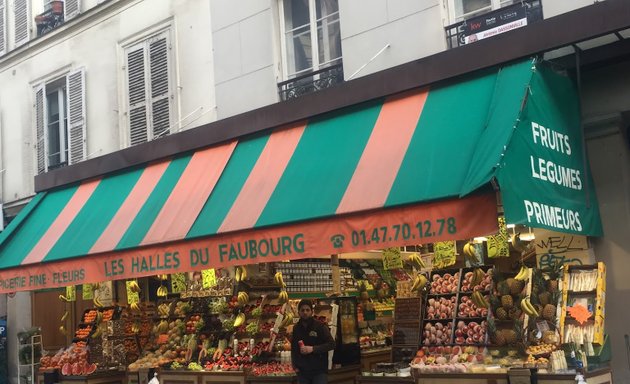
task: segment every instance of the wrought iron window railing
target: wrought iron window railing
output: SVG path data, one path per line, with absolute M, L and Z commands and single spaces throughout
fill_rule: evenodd
M 523 0 L 514 4 L 492 11 L 475 16 L 460 22 L 455 23 L 445 27 L 445 31 L 447 43 L 449 49 L 454 48 L 474 42 L 483 38 L 502 33 L 506 31 L 520 26 L 519 22 L 525 18 L 528 24 L 534 23 L 543 19 L 541 0 Z
M 328 88 L 343 82 L 343 64 L 337 64 L 293 78 L 289 80 L 278 83 L 278 89 L 281 101 L 284 101 L 302 96 L 302 95 L 314 92 L 323 89 Z
M 45 11 L 35 17 L 35 21 L 37 28 L 37 36 L 40 36 L 60 26 L 64 23 L 64 2 L 60 0 L 54 0 L 46 4 Z

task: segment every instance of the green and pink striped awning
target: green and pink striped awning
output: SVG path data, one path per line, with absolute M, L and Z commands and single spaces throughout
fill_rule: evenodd
M 39 193 L 0 236 L 0 292 L 36 289 L 261 262 L 311 257 L 334 253 L 470 237 L 496 230 L 496 201 L 493 193 L 477 193 L 461 198 L 489 182 L 495 172 L 522 106 L 523 96 L 533 74 L 531 61 L 474 76 L 465 81 L 429 89 L 421 89 L 357 105 L 251 137 L 244 138 L 67 187 Z

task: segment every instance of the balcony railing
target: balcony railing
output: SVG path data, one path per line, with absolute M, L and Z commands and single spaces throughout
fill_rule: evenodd
M 338 64 L 331 66 L 285 81 L 278 84 L 278 87 L 280 98 L 283 101 L 299 97 L 306 94 L 330 87 L 343 82 L 343 64 Z
M 473 17 L 463 21 L 445 27 L 446 37 L 449 49 L 472 43 L 479 40 L 486 38 L 539 21 L 543 19 L 541 0 L 524 0 L 515 4 Z
M 64 2 L 59 0 L 51 1 L 47 4 L 44 12 L 40 14 L 35 17 L 35 21 L 37 28 L 37 36 L 40 36 L 60 26 L 64 23 Z

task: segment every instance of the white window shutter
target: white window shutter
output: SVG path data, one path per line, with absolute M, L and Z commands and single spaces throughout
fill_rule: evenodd
M 35 93 L 35 101 L 34 110 L 36 134 L 36 146 L 37 168 L 37 173 L 41 174 L 45 172 L 47 168 L 46 142 L 45 138 L 46 114 L 45 92 L 45 88 L 43 85 L 36 88 Z
M 14 42 L 16 47 L 25 44 L 29 39 L 29 28 L 30 24 L 29 22 L 30 18 L 29 5 L 28 7 L 29 0 L 14 0 Z
M 130 135 L 130 145 L 135 145 L 148 141 L 147 95 L 145 55 L 145 46 L 142 44 L 126 51 L 126 61 L 128 92 L 128 123 Z
M 68 74 L 66 78 L 67 100 L 67 112 L 68 132 L 69 164 L 73 164 L 84 160 L 86 152 L 86 124 L 85 101 L 85 73 L 82 68 Z
M 6 37 L 6 0 L 0 0 L 0 55 L 5 54 L 7 50 Z
M 79 0 L 65 0 L 64 3 L 64 20 L 69 20 L 74 17 L 78 15 L 80 12 L 81 5 L 81 1 Z
M 170 110 L 171 103 L 170 99 L 169 62 L 169 44 L 166 34 L 150 41 L 149 46 L 149 51 L 151 99 L 151 123 L 153 140 L 169 133 L 171 123 Z

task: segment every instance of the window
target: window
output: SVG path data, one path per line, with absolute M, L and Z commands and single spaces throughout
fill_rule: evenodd
M 501 8 L 512 4 L 520 0 L 448 0 L 451 13 L 451 21 L 453 22 L 460 21 L 469 17 Z
M 85 120 L 84 71 L 81 69 L 59 79 L 37 86 L 35 93 L 35 119 L 37 143 L 37 168 L 39 174 L 52 169 L 82 161 L 85 156 Z
M 284 20 L 282 28 L 284 42 L 283 47 L 284 74 L 286 79 L 292 78 L 330 66 L 341 64 L 342 59 L 338 0 L 282 0 L 281 5 L 281 12 Z
M 172 114 L 172 96 L 170 54 L 171 48 L 168 30 L 141 42 L 124 48 L 126 77 L 127 121 L 129 132 L 129 145 L 135 145 L 159 138 L 170 133 Z

